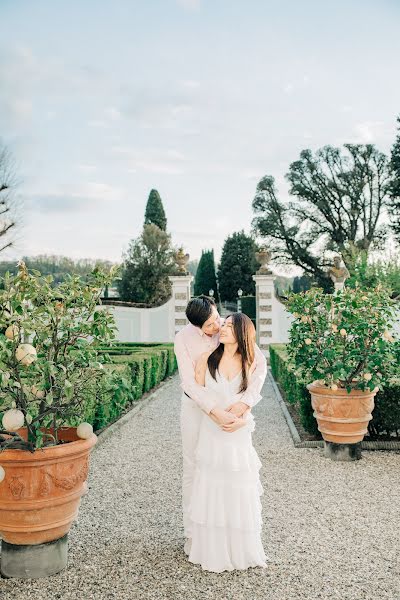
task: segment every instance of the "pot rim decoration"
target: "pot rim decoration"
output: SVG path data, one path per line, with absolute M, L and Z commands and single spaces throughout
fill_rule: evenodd
M 0 533 L 3 540 L 11 544 L 20 545 L 36 545 L 59 539 L 65 535 L 78 515 L 81 497 L 88 492 L 87 480 L 89 469 L 89 455 L 98 438 L 94 433 L 87 439 L 77 438 L 76 427 L 63 427 L 58 429 L 60 439 L 69 442 L 53 446 L 47 446 L 28 453 L 25 449 L 6 449 L 0 452 L 0 465 L 5 469 L 5 476 L 0 485 Z M 28 433 L 25 427 L 18 431 L 23 438 Z
M 332 442 L 338 444 L 354 444 L 361 442 L 368 430 L 368 424 L 372 417 L 372 412 L 374 408 L 374 397 L 379 390 L 378 386 L 371 390 L 352 389 L 349 393 L 344 387 L 334 390 L 317 380 L 306 385 L 311 395 L 311 403 L 314 410 L 313 414 L 317 421 L 319 430 L 326 442 Z

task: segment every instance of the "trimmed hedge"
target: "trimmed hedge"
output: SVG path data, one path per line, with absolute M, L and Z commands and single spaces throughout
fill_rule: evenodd
M 311 405 L 311 397 L 306 387 L 306 383 L 296 378 L 291 364 L 288 358 L 285 344 L 270 344 L 270 363 L 272 374 L 282 389 L 288 402 L 298 406 L 301 422 L 305 430 L 314 435 L 320 435 L 318 430 L 317 423 L 313 415 L 313 409 Z M 375 397 L 375 407 L 372 414 L 373 419 L 369 422 L 368 429 L 370 437 L 376 437 L 384 435 L 389 436 L 395 434 L 398 438 L 400 434 L 400 381 L 394 381 L 390 386 L 379 391 Z
M 270 356 L 270 367 L 275 380 L 278 382 L 284 393 L 285 397 L 290 404 L 297 405 L 299 412 L 301 423 L 305 430 L 310 433 L 317 436 L 321 435 L 318 429 L 317 422 L 313 415 L 313 411 L 310 394 L 306 387 L 306 383 L 296 378 L 292 366 L 289 362 L 285 344 L 271 344 L 269 348 Z
M 176 371 L 177 367 L 173 344 L 140 344 L 118 343 L 111 346 L 104 346 L 99 350 L 104 355 L 106 375 L 100 382 L 94 382 L 87 394 L 84 407 L 84 413 L 79 420 L 71 418 L 68 424 L 74 427 L 83 421 L 91 423 L 96 431 L 117 420 L 129 405 L 141 398 L 144 393 L 150 390 Z

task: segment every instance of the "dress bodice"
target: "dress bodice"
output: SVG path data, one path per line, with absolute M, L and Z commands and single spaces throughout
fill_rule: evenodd
M 219 405 L 222 409 L 238 400 L 240 395 L 239 391 L 242 380 L 242 373 L 240 372 L 231 380 L 226 379 L 223 375 L 216 371 L 216 380 L 212 377 L 208 367 L 207 368 L 205 378 L 205 387 L 217 392 L 220 401 Z M 235 396 L 239 396 L 236 399 Z

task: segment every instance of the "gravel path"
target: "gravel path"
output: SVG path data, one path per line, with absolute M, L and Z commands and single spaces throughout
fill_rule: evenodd
M 90 491 L 82 500 L 79 518 L 69 533 L 69 569 L 51 578 L 36 580 L 0 580 L 0 600 L 37 599 L 89 600 L 93 599 L 218 600 L 400 600 L 399 522 L 400 516 L 399 452 L 363 451 L 363 460 L 349 463 L 335 463 L 324 457 L 322 448 L 294 449 L 286 423 L 267 379 L 264 396 L 254 411 L 256 419 L 255 444 L 263 465 L 261 472 L 265 493 L 263 497 L 264 545 L 270 560 L 267 568 L 219 574 L 207 573 L 187 561 L 182 548 L 182 534 L 180 492 L 181 463 L 179 421 L 180 392 L 178 378 L 174 377 L 162 386 L 140 412 L 132 416 L 118 431 L 98 445 L 92 455 L 89 482 Z

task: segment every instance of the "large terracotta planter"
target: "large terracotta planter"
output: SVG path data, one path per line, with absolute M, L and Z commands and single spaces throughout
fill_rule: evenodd
M 5 450 L 0 453 L 0 465 L 5 469 L 5 478 L 0 484 L 0 535 L 4 541 L 14 545 L 37 545 L 57 540 L 66 534 L 77 516 L 82 495 L 86 494 L 90 452 L 98 437 L 94 434 L 88 439 L 79 439 L 76 434 L 76 428 L 63 428 L 57 431 L 60 439 L 70 442 L 37 450 L 33 453 L 23 450 Z M 21 429 L 17 432 L 26 439 L 26 430 Z
M 318 423 L 318 428 L 325 441 L 337 444 L 354 444 L 361 442 L 368 429 L 368 423 L 372 418 L 372 413 L 374 406 L 374 397 L 378 391 L 378 387 L 371 391 L 352 390 L 349 394 L 344 388 L 334 391 L 329 388 L 319 385 L 317 381 L 307 385 L 311 395 L 312 406 L 314 410 L 313 414 Z

